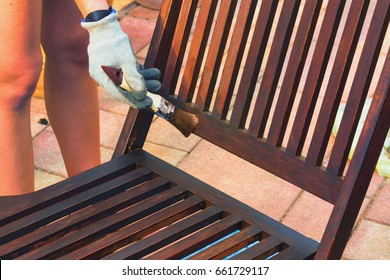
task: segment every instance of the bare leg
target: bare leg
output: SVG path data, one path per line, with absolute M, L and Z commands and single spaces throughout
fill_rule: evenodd
M 51 124 L 58 140 L 69 176 L 74 175 L 99 164 L 100 160 L 99 113 L 97 85 L 90 77 L 88 71 L 88 59 L 87 55 L 88 33 L 80 25 L 82 16 L 73 0 L 43 0 L 42 43 L 46 54 L 45 71 L 45 97 L 47 110 Z
M 41 1 L 28 1 L 8 0 L 0 2 L 0 10 L 5 11 L 0 18 L 0 25 L 2 29 L 0 33 L 0 52 L 1 56 L 0 63 L 0 182 L 0 195 L 15 195 L 34 191 L 34 168 L 30 121 L 30 101 L 38 80 L 42 62 L 40 49 L 41 13 Z

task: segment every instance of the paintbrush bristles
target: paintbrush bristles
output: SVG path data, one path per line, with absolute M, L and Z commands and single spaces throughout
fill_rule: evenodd
M 197 116 L 178 109 L 176 109 L 175 112 L 175 116 L 173 120 L 171 122 L 185 137 L 188 137 L 195 129 L 199 121 Z

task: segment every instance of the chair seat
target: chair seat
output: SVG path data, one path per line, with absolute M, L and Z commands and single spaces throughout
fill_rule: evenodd
M 317 250 L 318 243 L 277 222 L 176 168 L 156 158 L 145 151 L 139 150 L 123 156 L 76 176 L 37 192 L 19 197 L 2 197 L 0 201 L 4 210 L 0 216 L 0 259 L 266 259 L 304 259 L 311 258 Z

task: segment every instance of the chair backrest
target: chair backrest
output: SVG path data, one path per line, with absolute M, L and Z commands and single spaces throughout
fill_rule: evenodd
M 389 0 L 370 1 L 366 0 L 308 0 L 304 1 L 250 0 L 164 0 L 145 66 L 155 66 L 162 70 L 162 95 L 181 108 L 199 115 L 199 124 L 193 133 L 333 204 L 334 208 L 318 252 L 317 258 L 336 258 L 340 257 L 364 197 L 389 127 L 390 119 L 390 99 L 389 95 L 390 65 L 388 25 L 390 16 Z M 127 146 L 142 147 L 152 118 L 151 114 L 131 109 L 116 150 L 115 155 L 125 152 Z M 370 96 L 374 97 L 353 157 L 347 168 L 348 156 L 365 101 Z M 331 133 L 341 101 L 347 101 L 336 139 L 331 141 Z

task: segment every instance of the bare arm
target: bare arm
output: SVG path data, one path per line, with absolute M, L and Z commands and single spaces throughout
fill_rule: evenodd
M 83 17 L 85 17 L 91 12 L 98 10 L 103 10 L 108 9 L 109 6 L 106 0 L 74 0 L 83 15 Z

